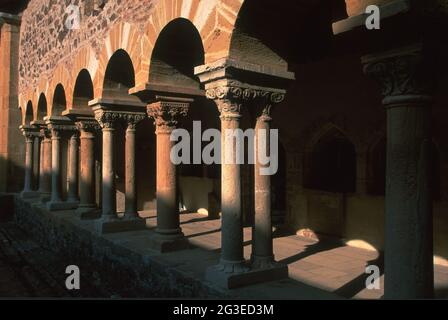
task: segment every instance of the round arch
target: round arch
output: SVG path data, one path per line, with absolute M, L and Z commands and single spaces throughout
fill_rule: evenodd
M 308 169 L 305 173 L 305 187 L 307 188 L 331 192 L 344 193 L 351 193 L 356 191 L 356 180 L 357 162 L 355 145 L 351 142 L 343 132 L 335 128 L 331 128 L 325 134 L 321 135 L 312 148 L 308 156 Z
M 131 59 L 128 53 L 122 49 L 118 49 L 111 57 L 106 68 L 103 83 L 102 97 L 105 98 L 123 100 L 138 100 L 137 98 L 129 95 L 129 89 L 135 87 L 135 76 L 134 67 Z
M 33 106 L 31 101 L 28 101 L 26 106 L 23 123 L 24 125 L 29 126 L 30 124 L 33 120 Z
M 51 113 L 52 116 L 60 116 L 66 110 L 66 106 L 67 102 L 66 101 L 66 97 L 64 88 L 62 84 L 58 84 L 55 89 L 53 97 Z
M 38 100 L 37 117 L 36 119 L 39 120 L 43 120 L 45 116 L 49 115 L 48 114 L 48 110 L 47 101 L 45 96 L 44 93 L 41 93 Z
M 181 18 L 177 18 L 168 23 L 162 30 L 158 37 L 153 51 L 151 56 L 150 71 L 150 82 L 159 84 L 163 86 L 174 86 L 189 89 L 200 89 L 200 84 L 197 78 L 194 74 L 194 67 L 204 64 L 204 49 L 201 37 L 195 26 L 187 19 Z
M 75 82 L 73 95 L 72 108 L 76 110 L 88 110 L 88 102 L 94 99 L 94 88 L 92 79 L 88 70 L 83 68 L 79 73 L 77 77 Z

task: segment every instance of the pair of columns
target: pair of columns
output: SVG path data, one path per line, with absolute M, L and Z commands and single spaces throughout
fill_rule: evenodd
M 124 218 L 134 219 L 138 218 L 137 207 L 136 172 L 135 160 L 136 154 L 136 125 L 145 118 L 145 113 L 107 110 L 100 105 L 94 108 L 95 117 L 101 128 L 102 132 L 102 219 L 111 220 L 117 218 L 116 205 L 115 163 L 115 134 L 116 126 L 121 122 L 125 124 L 126 128 L 125 163 L 125 209 Z M 89 181 L 94 181 L 90 173 L 94 170 L 93 156 L 86 161 L 86 166 L 90 169 L 84 174 L 89 177 Z M 92 144 L 89 144 L 89 146 L 85 145 L 93 155 L 93 150 L 90 149 Z M 86 141 L 94 138 L 85 136 Z
M 66 117 L 60 117 L 61 119 L 55 119 L 51 117 L 47 119 L 47 126 L 51 133 L 51 194 L 49 202 L 47 202 L 47 208 L 50 210 L 67 210 L 77 208 L 79 200 L 78 195 L 78 170 L 79 148 L 79 135 L 76 127 L 68 120 L 62 118 Z M 65 202 L 63 199 L 62 182 L 62 139 L 68 134 L 69 136 L 68 142 L 67 177 L 67 198 Z M 49 155 L 44 156 L 49 157 Z
M 39 139 L 39 133 L 37 128 L 33 126 L 21 126 L 20 128 L 25 138 L 25 154 L 24 183 L 24 187 L 20 195 L 24 198 L 34 197 L 38 194 L 33 189 L 33 180 L 35 181 L 34 171 L 35 155 L 35 142 L 36 138 Z
M 430 186 L 431 158 L 431 105 L 433 100 L 432 93 L 434 82 L 431 68 L 421 46 L 414 46 L 377 55 L 363 57 L 364 71 L 378 81 L 382 88 L 383 102 L 387 116 L 387 155 L 385 209 L 385 298 L 400 299 L 431 298 L 433 294 L 433 255 L 432 200 Z
M 207 84 L 206 94 L 208 99 L 214 100 L 220 113 L 221 125 L 221 180 L 222 186 L 221 205 L 222 215 L 221 256 L 219 264 L 214 267 L 215 271 L 221 272 L 228 275 L 248 272 L 249 268 L 244 258 L 243 231 L 241 176 L 241 165 L 234 161 L 226 162 L 228 152 L 236 156 L 236 143 L 226 139 L 233 139 L 232 135 L 225 134 L 227 130 L 235 131 L 240 129 L 240 123 L 244 108 L 253 110 L 256 118 L 255 131 L 256 150 L 261 147 L 265 150 L 264 154 L 270 155 L 270 147 L 271 111 L 274 106 L 284 100 L 285 90 L 277 89 L 269 89 L 262 87 L 247 87 L 235 81 L 229 82 L 225 80 Z M 275 262 L 273 250 L 271 198 L 271 175 L 261 175 L 261 169 L 269 165 L 261 163 L 257 153 L 255 157 L 254 173 L 255 191 L 254 195 L 255 205 L 255 219 L 250 270 L 283 270 L 278 275 L 282 277 L 287 276 L 287 268 Z M 265 145 L 259 143 L 264 141 Z

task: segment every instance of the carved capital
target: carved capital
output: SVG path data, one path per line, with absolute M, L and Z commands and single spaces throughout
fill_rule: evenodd
M 138 124 L 146 118 L 146 116 L 145 114 L 135 113 L 123 113 L 122 115 L 121 113 L 121 118 L 124 124 L 127 129 L 135 130 Z
M 157 129 L 157 133 L 170 132 L 175 129 L 178 123 L 179 118 L 187 115 L 189 107 L 189 103 L 179 102 L 160 101 L 148 105 L 147 110 L 148 116 L 153 119 Z
M 409 50 L 402 53 L 376 58 L 369 59 L 364 65 L 364 73 L 375 79 L 381 86 L 383 96 L 388 97 L 408 96 L 412 95 L 429 96 L 431 93 L 434 85 L 434 81 L 431 72 L 420 48 L 415 50 Z
M 76 125 L 79 131 L 83 131 L 95 133 L 93 132 L 100 130 L 100 126 L 99 126 L 98 122 L 92 119 L 93 120 L 85 120 L 76 122 Z
M 280 103 L 284 100 L 286 92 L 281 90 L 276 91 L 262 87 L 248 87 L 238 83 L 237 80 L 229 83 L 211 88 L 206 91 L 206 96 L 207 98 L 215 101 L 218 107 L 222 120 L 232 120 L 241 117 L 242 106 L 246 103 L 255 104 L 258 106 L 262 106 L 262 115 L 266 116 L 270 116 L 270 111 L 273 105 Z
M 95 118 L 96 120 L 99 124 L 102 129 L 114 129 L 117 123 L 120 119 L 120 114 L 117 112 L 110 111 L 104 110 L 98 110 L 96 111 L 95 112 Z

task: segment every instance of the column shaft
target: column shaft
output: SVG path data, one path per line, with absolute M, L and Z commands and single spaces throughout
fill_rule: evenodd
M 79 147 L 78 132 L 74 132 L 69 141 L 69 149 L 68 172 L 68 193 L 67 202 L 79 202 L 78 190 L 78 186 L 79 180 L 78 182 L 79 152 Z
M 103 127 L 102 132 L 103 138 L 103 142 L 102 173 L 102 212 L 104 216 L 116 216 L 116 189 L 115 178 L 114 143 L 114 139 L 115 129 L 111 127 Z
M 255 155 L 256 162 L 254 167 L 255 187 L 255 220 L 253 236 L 253 246 L 252 259 L 254 265 L 266 264 L 274 261 L 272 238 L 271 197 L 271 175 L 262 175 L 260 170 L 267 165 L 260 163 L 260 153 L 266 155 L 270 155 L 270 118 L 262 116 L 257 119 L 255 131 L 256 135 L 256 148 L 257 152 Z
M 52 130 L 52 173 L 51 202 L 62 202 L 62 193 L 61 186 L 62 188 L 61 173 L 61 151 L 60 147 L 61 141 L 61 133 L 57 130 Z
M 430 108 L 417 105 L 402 105 L 388 108 L 387 115 L 388 140 L 387 147 L 386 202 L 385 213 L 386 217 L 385 232 L 385 297 L 393 299 L 398 298 L 428 298 L 432 296 L 433 286 L 433 267 L 432 248 L 433 244 L 432 217 L 432 201 L 430 189 L 430 159 L 431 148 L 430 125 Z
M 28 192 L 32 190 L 32 186 L 33 164 L 33 159 L 34 139 L 35 138 L 26 136 L 26 144 L 25 165 L 25 171 L 24 190 L 22 191 Z
M 33 170 L 32 183 L 34 190 L 38 190 L 39 186 L 40 170 L 40 166 L 41 146 L 41 139 L 37 134 L 34 138 L 33 153 Z
M 136 194 L 137 190 L 136 185 L 136 168 L 135 163 L 136 151 L 135 153 L 136 143 L 135 138 L 136 132 L 135 125 L 129 124 L 126 131 L 126 141 L 125 160 L 126 164 L 125 181 L 125 215 L 130 216 L 137 216 L 137 199 Z
M 50 194 L 51 192 L 51 181 L 52 159 L 52 142 L 50 138 L 45 137 L 42 143 L 42 147 L 43 151 L 41 160 L 42 164 L 43 175 L 41 175 L 40 188 L 40 192 L 46 194 Z
M 95 195 L 95 159 L 94 155 L 95 137 L 94 133 L 83 129 L 81 129 L 80 143 L 81 145 L 80 158 L 81 156 L 80 175 L 80 202 L 79 207 L 88 208 L 93 208 L 96 206 Z
M 178 198 L 176 182 L 176 167 L 172 162 L 170 158 L 170 154 L 173 143 L 169 138 L 173 128 L 167 130 L 157 130 L 157 180 L 156 184 L 157 192 L 157 233 L 164 235 L 177 235 L 182 233 L 180 226 L 179 215 Z
M 222 149 L 221 155 L 222 157 L 221 161 L 222 175 L 221 179 L 222 187 L 222 193 L 221 197 L 222 207 L 222 223 L 221 252 L 221 259 L 220 263 L 232 272 L 239 268 L 244 263 L 243 246 L 243 231 L 241 201 L 241 183 L 240 164 L 236 164 L 236 141 L 232 137 L 233 132 L 239 128 L 239 114 L 225 114 L 221 113 Z M 226 155 L 231 152 L 234 155 L 232 161 L 226 161 Z

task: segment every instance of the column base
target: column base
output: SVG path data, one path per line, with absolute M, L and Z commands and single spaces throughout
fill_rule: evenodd
M 102 217 L 96 222 L 97 230 L 98 232 L 103 234 L 112 233 L 125 232 L 129 231 L 142 230 L 146 229 L 146 222 L 144 219 L 133 217 L 128 218 L 126 217 L 121 218 L 114 216 L 105 216 L 107 217 Z
M 254 267 L 250 268 L 243 264 L 232 266 L 220 264 L 208 268 L 206 272 L 206 280 L 226 289 L 232 289 L 255 284 L 279 280 L 288 278 L 288 266 L 274 262 L 268 264 L 264 264 L 263 267 Z
M 188 240 L 183 233 L 178 233 L 180 234 L 168 235 L 156 234 L 150 238 L 150 248 L 155 250 L 161 253 L 164 253 L 176 251 L 185 250 L 190 248 L 190 244 Z
M 38 198 L 40 195 L 40 193 L 36 191 L 23 191 L 20 193 L 20 197 L 23 199 L 25 199 Z
M 40 193 L 40 202 L 44 204 L 50 201 L 51 199 L 51 193 Z
M 92 220 L 101 218 L 101 209 L 99 209 L 94 205 L 84 206 L 86 205 L 80 205 L 76 210 L 76 214 L 78 215 L 81 220 Z
M 70 202 L 66 202 L 60 201 L 56 202 L 52 201 L 50 201 L 46 203 L 46 206 L 49 211 L 57 211 L 72 210 L 77 208 L 78 207 L 78 203 Z

